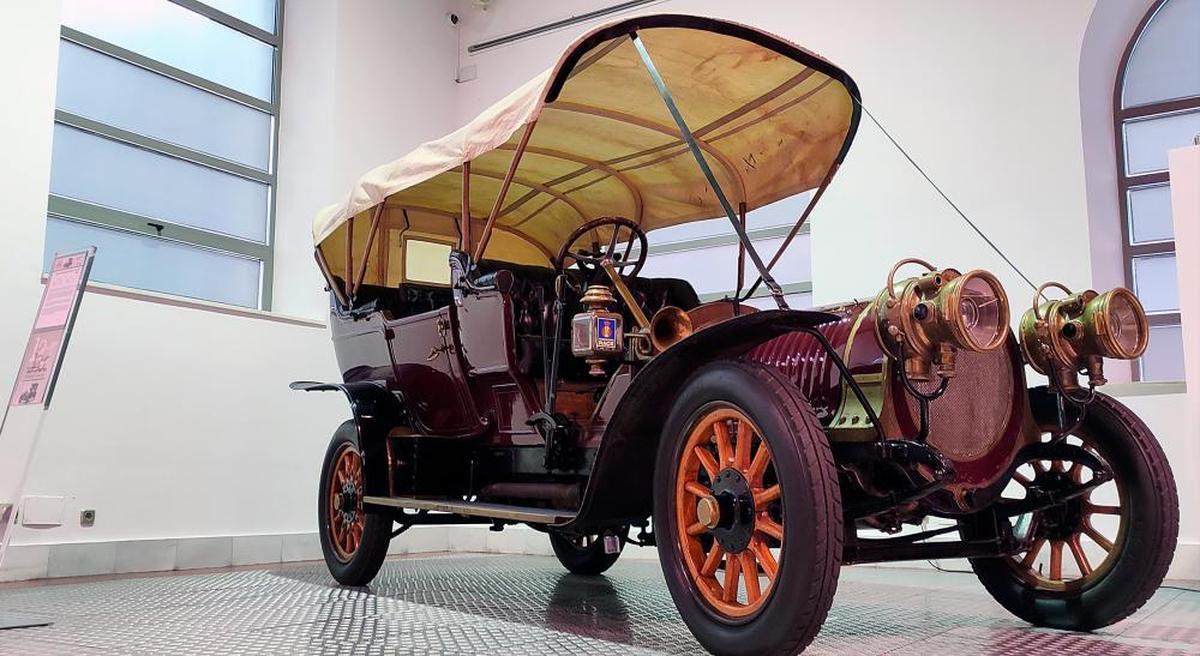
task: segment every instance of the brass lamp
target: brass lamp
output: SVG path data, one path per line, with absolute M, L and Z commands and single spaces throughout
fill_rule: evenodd
M 875 300 L 877 330 L 880 341 L 890 357 L 902 361 L 905 375 L 911 380 L 923 382 L 933 380 L 935 374 L 947 379 L 955 375 L 955 356 L 959 349 L 977 352 L 989 351 L 1002 346 L 1009 334 L 1009 306 L 1007 296 L 995 276 L 983 270 L 973 270 L 964 274 L 952 268 L 939 270 L 923 260 L 912 258 L 899 261 L 888 275 L 887 285 Z M 894 281 L 897 270 L 905 264 L 919 264 L 927 269 L 927 273 L 898 282 Z
M 1116 288 L 1102 294 L 1092 290 L 1074 293 L 1060 283 L 1050 282 L 1038 288 L 1032 308 L 1023 315 L 1020 324 L 1021 347 L 1025 358 L 1035 371 L 1051 378 L 1060 389 L 1073 390 L 1080 388 L 1078 373 L 1086 371 L 1091 386 L 1100 386 L 1107 382 L 1103 373 L 1103 358 L 1128 360 L 1138 358 L 1145 350 L 1148 342 L 1149 330 L 1145 311 L 1136 296 L 1128 289 Z M 1052 286 L 1068 294 L 1065 298 L 1043 302 L 1043 292 Z

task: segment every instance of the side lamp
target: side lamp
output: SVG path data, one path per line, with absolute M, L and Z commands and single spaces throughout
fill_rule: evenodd
M 1075 293 L 1061 283 L 1049 282 L 1039 287 L 1035 295 L 1032 308 L 1023 314 L 1020 324 L 1021 349 L 1026 360 L 1035 371 L 1048 377 L 1062 391 L 1080 390 L 1079 373 L 1086 373 L 1090 387 L 1104 385 L 1103 358 L 1130 360 L 1141 356 L 1147 347 L 1149 332 L 1146 314 L 1139 300 L 1130 290 L 1118 287 L 1102 294 L 1092 290 Z M 1043 292 L 1053 286 L 1068 295 L 1063 299 L 1043 301 Z
M 1005 292 L 994 275 L 984 270 L 973 270 L 964 274 L 953 268 L 939 270 L 924 260 L 910 258 L 899 261 L 889 272 L 886 286 L 875 299 L 877 332 L 880 342 L 891 358 L 902 361 L 905 376 L 912 381 L 925 382 L 933 380 L 935 375 L 945 378 L 954 377 L 956 353 L 960 349 L 975 352 L 994 350 L 1004 344 L 1009 334 L 1009 303 Z M 895 274 L 905 264 L 917 264 L 926 268 L 928 272 L 895 283 Z

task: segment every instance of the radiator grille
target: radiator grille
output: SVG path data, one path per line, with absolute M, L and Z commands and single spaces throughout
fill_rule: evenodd
M 988 453 L 1003 436 L 1012 410 L 1014 381 L 1010 356 L 1006 348 L 1000 348 L 990 352 L 980 353 L 959 351 L 957 359 L 957 375 L 951 382 L 944 396 L 930 404 L 930 430 L 928 441 L 952 460 L 959 462 L 972 461 Z M 905 395 L 915 425 L 918 420 L 918 403 L 909 395 Z

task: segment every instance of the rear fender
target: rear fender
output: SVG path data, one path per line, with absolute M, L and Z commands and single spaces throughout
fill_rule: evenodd
M 361 381 L 346 383 L 327 383 L 307 381 L 298 381 L 290 384 L 291 389 L 301 391 L 341 391 L 349 401 L 358 438 L 358 443 L 363 452 L 364 480 L 364 494 L 372 496 L 390 496 L 390 473 L 388 469 L 387 436 L 396 425 L 408 424 L 408 414 L 401 396 L 387 389 L 383 383 L 372 381 Z
M 643 519 L 651 515 L 656 450 L 669 409 L 688 378 L 699 368 L 713 361 L 736 359 L 759 344 L 789 332 L 838 320 L 838 316 L 823 312 L 788 310 L 768 310 L 735 317 L 699 331 L 679 342 L 647 363 L 632 380 L 609 421 L 599 447 L 580 511 L 570 525 L 582 527 L 615 525 Z

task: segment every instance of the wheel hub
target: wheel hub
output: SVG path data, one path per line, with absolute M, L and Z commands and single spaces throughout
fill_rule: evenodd
M 347 523 L 352 523 L 356 517 L 359 495 L 356 486 L 350 481 L 346 481 L 342 486 L 339 495 L 339 509 L 342 515 L 343 520 Z
M 1037 536 L 1053 540 L 1067 540 L 1081 531 L 1085 517 L 1083 497 L 1079 497 L 1038 511 Z M 1077 485 L 1066 472 L 1051 471 L 1037 475 L 1030 489 L 1050 495 L 1075 489 Z
M 714 520 L 710 529 L 714 538 L 726 552 L 737 554 L 745 550 L 748 546 L 753 535 L 756 515 L 753 495 L 749 482 L 741 472 L 732 468 L 726 468 L 717 474 L 712 485 L 712 496 L 707 498 L 715 500 L 716 514 L 710 518 Z M 699 515 L 698 505 L 698 518 L 703 524 L 706 520 Z M 701 499 L 702 505 L 706 499 Z

